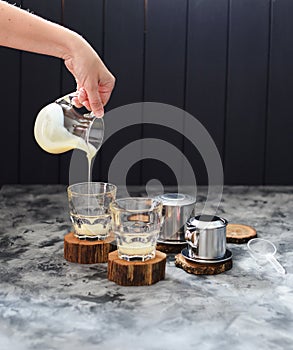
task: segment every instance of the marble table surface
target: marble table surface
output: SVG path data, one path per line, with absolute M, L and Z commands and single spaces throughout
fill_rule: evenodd
M 225 273 L 212 276 L 197 276 L 188 274 L 174 265 L 174 257 L 169 256 L 166 271 L 166 279 L 148 287 L 121 287 L 107 280 L 107 264 L 81 265 L 66 262 L 63 257 L 63 237 L 70 229 L 65 186 L 38 186 L 3 186 L 0 193 L 0 349 L 22 350 L 27 349 L 87 349 L 111 349 L 115 350 L 134 349 L 199 349 L 203 350 L 218 349 L 293 349 L 293 187 L 225 187 L 222 202 L 218 213 L 230 222 L 247 224 L 255 227 L 259 236 L 274 241 L 278 250 L 276 256 L 287 271 L 287 275 L 281 275 L 268 264 L 260 266 L 249 255 L 246 245 L 228 244 L 229 249 L 233 252 L 233 268 Z

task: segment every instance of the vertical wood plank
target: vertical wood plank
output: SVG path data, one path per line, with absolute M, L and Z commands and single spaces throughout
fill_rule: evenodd
M 187 0 L 148 0 L 146 10 L 145 64 L 144 100 L 148 102 L 158 102 L 171 105 L 180 108 L 184 108 L 185 78 L 186 38 Z M 142 162 L 142 184 L 146 184 L 150 180 L 154 178 L 159 180 L 164 185 L 176 185 L 180 180 L 177 174 L 177 180 L 174 184 L 175 176 L 175 169 L 171 169 L 168 164 L 165 164 L 164 159 L 155 160 L 151 161 L 148 157 L 148 149 L 143 149 L 142 158 L 146 158 Z M 182 151 L 183 145 L 184 113 L 182 111 L 182 118 L 178 123 L 178 129 L 174 131 L 160 126 L 145 125 L 143 128 L 143 137 L 161 139 L 169 143 Z M 158 122 L 160 122 L 160 117 L 158 114 Z M 182 157 L 178 162 L 182 163 Z
M 293 47 L 292 43 L 293 31 L 293 23 L 292 19 L 293 9 L 293 2 L 289 0 L 272 1 L 271 49 L 270 70 L 269 99 L 267 139 L 266 162 L 265 184 L 277 184 L 288 185 L 293 183 L 293 160 L 292 156 L 293 142 L 292 131 L 293 133 L 293 108 L 292 104 L 293 98 Z
M 230 15 L 229 47 L 228 88 L 225 159 L 225 180 L 227 184 L 263 184 L 264 159 L 266 110 L 266 97 L 269 37 L 269 0 L 231 0 Z
M 225 114 L 226 80 L 227 42 L 228 18 L 228 0 L 206 0 L 204 1 L 198 0 L 189 1 L 188 26 L 187 55 L 186 107 L 186 110 L 199 120 L 211 135 L 218 149 L 221 156 L 223 156 L 224 140 Z M 207 183 L 205 166 L 200 155 L 185 141 L 184 148 L 184 153 L 192 163 L 199 184 L 203 184 Z
M 21 53 L 17 50 L 0 47 L 0 73 L 1 77 L 0 92 L 1 98 L 3 102 L 1 106 L 2 120 L 3 126 L 0 140 L 1 158 L 0 185 L 5 184 L 18 183 L 19 159 L 19 103 L 20 81 L 20 67 Z M 21 1 L 9 1 L 17 6 L 21 6 Z
M 49 154 L 42 150 L 37 144 L 33 135 L 33 131 L 35 119 L 40 109 L 57 98 L 60 93 L 60 59 L 24 52 L 22 57 L 21 98 L 20 144 L 20 183 L 58 183 L 59 175 L 59 161 L 58 156 Z M 29 9 L 36 14 L 56 22 L 60 22 L 61 12 L 61 5 L 60 0 L 51 0 L 50 2 L 29 0 L 23 0 L 23 9 Z
M 103 0 L 83 0 L 82 2 L 79 0 L 64 0 L 62 9 L 63 13 L 63 25 L 75 31 L 84 37 L 102 58 L 103 54 L 103 13 L 104 11 Z M 69 184 L 69 169 L 72 152 L 68 152 L 60 156 L 60 182 L 64 184 Z M 75 91 L 76 85 L 74 78 L 62 63 L 62 95 Z M 86 157 L 84 157 L 84 163 L 80 165 L 86 167 Z M 100 162 L 96 159 L 95 164 Z M 82 152 L 81 159 L 83 158 L 83 154 Z
M 104 60 L 107 66 L 117 79 L 115 89 L 107 109 L 112 109 L 125 104 L 140 102 L 143 96 L 143 70 L 144 36 L 144 4 L 143 0 L 131 1 L 133 0 L 107 0 L 105 3 L 105 19 Z
M 104 60 L 107 66 L 116 78 L 116 85 L 109 103 L 105 109 L 108 110 L 124 105 L 142 101 L 143 95 L 143 66 L 144 44 L 144 0 L 139 0 L 135 1 L 129 0 L 107 0 L 105 3 L 105 15 Z M 109 167 L 112 159 L 116 154 L 119 151 L 133 139 L 133 134 L 127 132 L 118 133 L 104 144 L 100 151 L 100 180 L 107 181 Z M 129 183 L 137 184 L 139 180 L 137 172 L 133 172 L 129 176 Z M 141 127 L 135 127 L 136 135 L 141 135 Z M 141 123 L 141 116 L 138 116 L 137 123 Z M 107 129 L 107 114 L 105 117 L 105 126 Z M 125 122 L 125 127 L 129 125 L 126 117 Z M 128 129 L 133 131 L 133 128 Z
M 164 103 L 183 108 L 184 106 L 185 70 L 186 36 L 187 0 L 148 0 L 146 12 L 146 45 L 145 68 L 145 101 L 152 101 Z

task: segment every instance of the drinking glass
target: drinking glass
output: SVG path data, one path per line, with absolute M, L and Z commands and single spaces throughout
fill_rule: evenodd
M 113 230 L 115 234 L 119 258 L 129 261 L 137 260 L 144 261 L 154 258 L 156 253 L 156 244 L 162 223 L 162 202 L 157 199 L 136 197 L 132 197 L 130 198 L 126 198 L 118 199 L 110 204 L 112 214 L 113 226 Z
M 80 239 L 104 240 L 109 235 L 112 230 L 111 219 L 111 215 L 109 205 L 115 200 L 116 196 L 117 187 L 113 184 L 101 182 L 86 182 L 70 185 L 67 190 L 68 194 L 70 216 L 73 226 L 75 236 Z

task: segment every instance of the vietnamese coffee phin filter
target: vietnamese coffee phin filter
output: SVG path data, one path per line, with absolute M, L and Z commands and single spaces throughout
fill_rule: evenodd
M 155 197 L 160 200 L 163 204 L 163 213 L 164 221 L 159 235 L 158 242 L 166 244 L 186 244 L 185 238 L 184 227 L 186 222 L 194 213 L 196 198 L 192 196 L 186 194 L 178 193 L 167 193 Z
M 226 250 L 226 227 L 228 223 L 226 219 L 217 216 L 209 215 L 205 215 L 203 214 L 198 216 L 192 217 L 186 222 L 185 238 L 188 244 L 189 257 L 199 259 L 221 259 L 225 256 Z

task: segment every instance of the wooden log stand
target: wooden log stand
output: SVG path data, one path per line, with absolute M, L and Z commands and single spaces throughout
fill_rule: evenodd
M 156 250 L 156 254 L 155 258 L 148 260 L 144 262 L 138 261 L 130 261 L 123 260 L 118 257 L 118 251 L 113 251 L 108 256 L 108 279 L 114 282 L 119 285 L 126 286 L 140 286 L 151 285 L 165 278 L 166 254 Z
M 175 266 L 181 268 L 188 273 L 198 275 L 213 275 L 222 273 L 231 269 L 233 265 L 232 263 L 232 259 L 231 259 L 227 261 L 215 264 L 213 262 L 212 264 L 204 263 L 191 262 L 191 261 L 185 259 L 183 255 L 181 253 L 175 256 Z
M 64 236 L 64 257 L 67 261 L 75 263 L 83 264 L 87 264 L 104 263 L 108 261 L 108 254 L 117 248 L 114 241 L 114 235 L 111 235 L 104 240 L 92 240 L 94 241 L 86 240 L 81 240 L 74 236 L 73 231 Z
M 257 237 L 257 233 L 255 229 L 252 227 L 247 225 L 239 224 L 228 224 L 226 230 L 226 235 L 227 243 L 241 244 L 246 243 L 251 239 Z
M 170 244 L 161 242 L 157 242 L 156 249 L 167 254 L 177 254 L 181 252 L 183 248 L 185 248 L 187 247 L 187 243 L 185 244 Z

